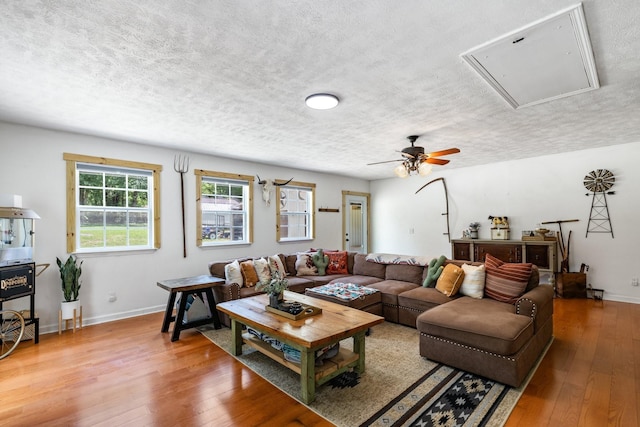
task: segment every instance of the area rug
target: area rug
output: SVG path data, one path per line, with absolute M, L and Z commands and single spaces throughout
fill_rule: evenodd
M 340 427 L 369 426 L 447 426 L 502 426 L 519 398 L 526 384 L 516 389 L 425 359 L 418 354 L 419 334 L 415 329 L 392 323 L 385 322 L 372 328 L 366 339 L 366 370 L 361 376 L 349 375 L 316 388 L 316 399 L 307 407 Z M 236 358 L 278 388 L 301 402 L 299 375 L 249 347 L 244 345 L 244 353 Z M 228 352 L 231 345 L 231 331 L 227 328 L 216 330 L 208 326 L 198 328 L 202 334 Z M 352 350 L 352 338 L 341 342 L 341 346 Z

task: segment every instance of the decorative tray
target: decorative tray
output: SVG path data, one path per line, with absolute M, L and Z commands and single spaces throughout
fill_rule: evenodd
M 305 304 L 289 301 L 285 301 L 280 304 L 278 308 L 275 308 L 268 305 L 264 307 L 268 311 L 292 320 L 297 320 L 322 313 L 322 309 L 320 308 Z

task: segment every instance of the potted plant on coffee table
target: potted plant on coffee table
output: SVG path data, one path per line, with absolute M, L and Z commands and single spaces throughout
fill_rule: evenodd
M 62 319 L 74 319 L 74 308 L 76 311 L 80 307 L 79 294 L 79 290 L 81 287 L 80 277 L 82 272 L 81 266 L 83 262 L 82 260 L 78 265 L 77 259 L 71 254 L 64 263 L 58 258 L 56 258 L 60 273 L 61 283 L 64 299 L 61 303 Z
M 269 305 L 274 308 L 278 308 L 281 301 L 283 301 L 283 291 L 288 288 L 288 281 L 276 271 L 272 276 L 270 280 L 259 283 L 256 286 L 256 290 L 263 291 L 269 295 Z

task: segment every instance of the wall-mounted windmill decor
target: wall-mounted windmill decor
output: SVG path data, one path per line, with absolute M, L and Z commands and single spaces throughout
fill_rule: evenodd
M 585 187 L 589 192 L 587 196 L 592 196 L 592 203 L 585 238 L 590 233 L 610 233 L 614 238 L 607 202 L 606 195 L 612 195 L 616 193 L 610 190 L 615 182 L 615 177 L 611 171 L 604 169 L 598 169 L 588 173 L 584 178 L 583 182 Z

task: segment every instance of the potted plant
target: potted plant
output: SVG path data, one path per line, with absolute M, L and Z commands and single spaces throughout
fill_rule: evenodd
M 469 235 L 471 239 L 477 239 L 478 237 L 478 230 L 480 226 L 480 223 L 478 222 L 473 222 L 469 224 Z
M 64 264 L 59 258 L 56 258 L 60 273 L 61 283 L 64 299 L 61 303 L 62 319 L 73 319 L 74 313 L 73 315 L 74 309 L 78 309 L 80 305 L 79 296 L 79 290 L 81 287 L 80 277 L 82 272 L 81 266 L 83 262 L 82 260 L 78 265 L 77 259 L 72 255 L 70 255 Z
M 271 307 L 278 308 L 280 303 L 283 299 L 283 291 L 288 288 L 288 282 L 285 278 L 280 275 L 280 272 L 276 271 L 272 276 L 270 280 L 262 282 L 256 285 L 256 290 L 263 291 L 269 295 L 269 304 Z

